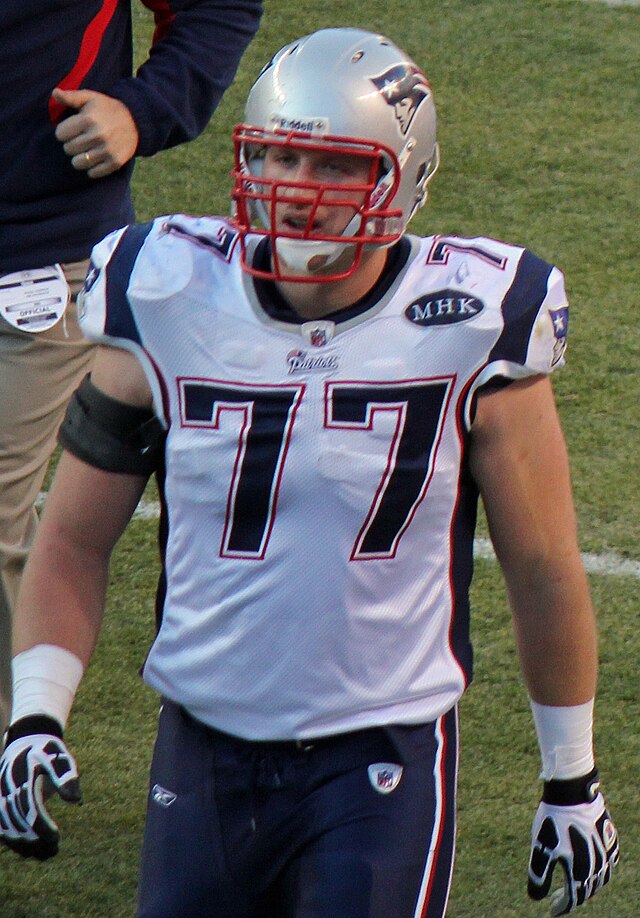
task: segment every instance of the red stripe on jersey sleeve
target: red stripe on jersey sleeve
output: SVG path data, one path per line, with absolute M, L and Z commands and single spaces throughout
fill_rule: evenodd
M 103 0 L 101 8 L 88 25 L 84 34 L 77 59 L 70 72 L 60 80 L 58 87 L 65 90 L 74 90 L 79 88 L 82 81 L 94 63 L 98 54 L 104 34 L 116 10 L 119 0 Z M 49 103 L 49 115 L 52 123 L 56 124 L 60 119 L 66 107 L 51 97 Z

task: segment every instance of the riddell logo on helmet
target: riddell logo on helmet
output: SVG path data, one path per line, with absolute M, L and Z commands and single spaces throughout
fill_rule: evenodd
M 313 134 L 327 134 L 329 125 L 327 118 L 318 118 L 314 117 L 304 118 L 290 118 L 277 114 L 273 114 L 270 120 L 272 128 L 276 130 L 292 131 L 296 131 Z

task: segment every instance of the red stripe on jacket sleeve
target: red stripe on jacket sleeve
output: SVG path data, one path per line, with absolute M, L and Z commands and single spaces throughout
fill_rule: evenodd
M 103 0 L 101 8 L 86 28 L 81 44 L 79 53 L 75 63 L 69 73 L 60 80 L 58 87 L 65 90 L 74 90 L 79 88 L 83 80 L 95 61 L 101 45 L 104 34 L 116 10 L 119 0 Z M 49 115 L 53 124 L 58 123 L 66 107 L 51 97 L 49 103 Z
M 141 0 L 145 6 L 153 12 L 155 27 L 153 38 L 153 45 L 165 38 L 170 31 L 175 18 L 175 14 L 171 9 L 169 0 Z

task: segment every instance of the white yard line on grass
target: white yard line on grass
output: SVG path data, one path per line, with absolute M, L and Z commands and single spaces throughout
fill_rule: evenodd
M 614 553 L 595 554 L 591 553 L 582 553 L 582 560 L 588 573 L 615 576 L 628 576 L 640 579 L 640 561 L 626 559 Z M 476 538 L 474 545 L 474 557 L 489 560 L 496 560 L 494 551 L 489 539 L 483 538 Z
M 640 579 L 640 561 L 626 559 L 614 553 L 595 554 L 591 553 L 582 553 L 582 559 L 588 573 L 612 576 L 627 576 Z M 160 511 L 160 504 L 156 501 L 142 501 L 138 506 L 134 514 L 135 519 L 147 520 L 158 519 Z M 490 540 L 485 538 L 476 538 L 474 545 L 474 556 L 479 559 L 496 561 L 495 556 Z M 38 502 L 39 507 L 43 504 L 46 497 L 46 493 L 41 493 Z
M 632 6 L 640 6 L 640 0 L 598 0 L 596 1 L 602 3 L 605 5 L 613 7 Z M 594 2 L 594 0 L 589 0 L 589 2 Z
M 586 569 L 589 573 L 614 576 L 629 576 L 640 579 L 640 561 L 629 560 L 613 553 L 594 554 L 590 553 L 583 553 L 582 557 Z M 495 555 L 490 540 L 485 538 L 476 538 L 474 545 L 474 554 L 476 558 L 495 560 Z M 135 511 L 135 517 L 139 519 L 153 519 L 159 517 L 159 502 L 142 502 Z

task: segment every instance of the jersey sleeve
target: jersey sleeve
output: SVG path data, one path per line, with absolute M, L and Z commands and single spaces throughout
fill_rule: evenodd
M 89 268 L 79 300 L 79 320 L 84 336 L 94 343 L 114 345 L 135 351 L 145 351 L 149 346 L 150 327 L 159 321 L 170 322 L 172 314 L 166 305 L 184 296 L 198 271 L 196 252 L 204 252 L 228 263 L 234 248 L 237 232 L 225 219 L 174 214 L 158 217 L 150 223 L 131 225 L 110 234 L 93 248 Z
M 142 247 L 152 228 L 152 224 L 142 224 L 125 227 L 110 234 L 93 248 L 88 270 L 79 300 L 79 323 L 84 335 L 92 342 L 102 344 L 113 344 L 125 347 L 132 345 L 142 346 L 141 338 L 128 296 L 128 292 L 134 268 Z
M 538 374 L 548 375 L 563 365 L 568 331 L 568 306 L 563 275 L 561 271 L 524 250 L 512 284 L 502 303 L 502 330 L 491 351 L 484 367 L 476 380 L 475 389 L 489 385 L 496 385 Z
M 565 364 L 565 353 L 567 341 L 569 309 L 565 290 L 564 277 L 557 268 L 553 268 L 549 278 L 547 293 L 535 321 L 527 352 L 526 365 L 531 367 L 534 372 L 549 373 Z
M 157 416 L 166 424 L 161 383 L 159 376 L 158 328 L 170 329 L 175 306 L 190 283 L 195 269 L 194 252 L 204 247 L 224 256 L 232 246 L 234 236 L 225 221 L 188 217 L 184 215 L 159 216 L 150 223 L 129 225 L 110 234 L 93 248 L 84 286 L 78 301 L 78 320 L 84 336 L 93 343 L 121 348 L 132 353 L 142 366 L 151 389 Z
M 127 226 L 110 234 L 93 248 L 89 268 L 79 300 L 78 318 L 82 332 L 89 341 L 102 345 L 120 347 L 134 354 L 143 368 L 152 393 L 155 413 L 164 427 L 168 423 L 164 413 L 162 392 L 156 371 L 142 335 L 131 295 L 132 289 L 141 286 L 144 294 L 144 278 L 155 278 L 154 264 L 145 266 L 146 259 L 140 257 L 146 241 L 161 231 L 156 220 L 152 223 Z M 153 288 L 149 293 L 149 300 L 153 300 Z M 142 275 L 142 282 L 137 281 L 138 275 Z

